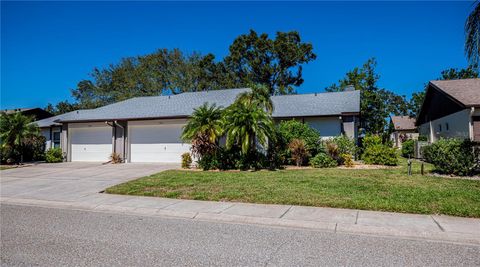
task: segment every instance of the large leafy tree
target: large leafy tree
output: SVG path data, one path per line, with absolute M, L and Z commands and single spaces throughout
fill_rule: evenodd
M 26 150 L 36 139 L 40 139 L 40 132 L 38 127 L 32 123 L 34 119 L 31 117 L 23 115 L 19 112 L 11 114 L 0 114 L 0 135 L 2 154 L 2 158 L 10 158 L 19 161 L 22 155 L 27 152 Z
M 357 67 L 347 73 L 343 79 L 339 80 L 337 84 L 334 84 L 326 88 L 328 92 L 343 91 L 349 86 L 353 86 L 357 90 L 361 90 L 361 103 L 362 125 L 368 133 L 382 133 L 386 126 L 386 119 L 390 114 L 401 115 L 405 115 L 407 112 L 407 105 L 405 101 L 405 96 L 399 96 L 389 90 L 379 87 L 377 83 L 380 77 L 375 70 L 377 63 L 375 59 L 371 58 L 361 67 Z
M 465 23 L 465 53 L 470 63 L 478 67 L 478 64 L 480 64 L 480 2 L 476 1 L 473 9 L 469 15 Z
M 295 86 L 299 86 L 303 83 L 302 72 L 302 65 L 315 59 L 316 55 L 314 53 L 312 44 L 303 42 L 302 41 L 299 33 L 295 31 L 287 32 L 277 32 L 275 39 L 271 39 L 266 33 L 258 34 L 253 29 L 247 34 L 243 34 L 236 38 L 229 49 L 230 53 L 224 60 L 225 66 L 230 77 L 234 79 L 233 84 L 243 85 L 254 84 L 265 84 L 269 89 L 271 94 L 287 94 L 295 92 Z
M 253 103 L 248 103 L 237 101 L 226 109 L 224 116 L 224 128 L 226 136 L 226 144 L 227 148 L 230 148 L 237 144 L 241 149 L 242 154 L 246 155 L 256 151 L 256 145 L 257 143 L 265 147 L 269 138 L 274 131 L 273 122 L 268 113 L 261 107 Z
M 102 69 L 95 68 L 90 75 L 92 79 L 80 81 L 76 88 L 72 90 L 72 94 L 82 108 L 92 108 L 138 96 L 151 96 L 171 93 L 175 94 L 190 91 L 201 91 L 211 89 L 217 89 L 229 84 L 226 80 L 225 69 L 223 65 L 215 62 L 213 54 L 202 55 L 198 53 L 186 55 L 177 49 L 170 50 L 160 49 L 154 53 L 142 56 L 124 58 L 117 64 L 112 64 L 106 68 Z

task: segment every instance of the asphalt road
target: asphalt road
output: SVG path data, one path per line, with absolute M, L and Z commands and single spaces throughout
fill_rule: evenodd
M 443 266 L 480 266 L 480 246 L 436 242 L 355 235 L 297 229 L 268 227 L 252 225 L 231 224 L 153 217 L 133 216 L 105 213 L 10 205 L 2 204 L 0 208 L 1 222 L 1 266 L 117 266 L 121 265 L 138 266 L 142 265 L 151 266 L 202 266 L 209 265 L 232 266 L 346 266 L 390 266 L 394 265 Z

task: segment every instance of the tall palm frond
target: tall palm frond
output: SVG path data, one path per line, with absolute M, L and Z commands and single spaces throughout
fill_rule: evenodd
M 210 105 L 206 103 L 194 110 L 192 115 L 183 129 L 183 132 L 181 137 L 183 140 L 190 141 L 197 137 L 202 136 L 202 138 L 207 137 L 211 143 L 215 143 L 220 136 L 222 135 L 223 131 L 221 124 L 222 115 L 223 111 L 222 108 L 218 107 L 214 104 Z
M 471 65 L 478 66 L 480 59 L 480 2 L 476 0 L 474 8 L 468 17 L 465 23 L 465 53 Z
M 269 114 L 272 114 L 274 107 L 272 100 L 271 100 L 268 87 L 264 85 L 253 85 L 251 86 L 250 86 L 252 90 L 249 92 L 245 92 L 239 95 L 237 99 L 240 102 L 242 102 L 248 105 L 253 104 L 257 105 L 261 108 L 265 109 Z
M 254 103 L 248 103 L 237 101 L 225 111 L 224 120 L 224 128 L 226 136 L 226 144 L 227 148 L 231 148 L 234 144 L 240 146 L 243 154 L 246 154 L 255 149 L 256 142 L 262 145 L 267 145 L 267 141 L 274 129 L 272 119 L 266 111 Z

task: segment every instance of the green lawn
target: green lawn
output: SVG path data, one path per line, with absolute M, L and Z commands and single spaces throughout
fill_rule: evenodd
M 4 170 L 13 168 L 15 167 L 5 166 L 0 166 L 0 170 Z
M 464 180 L 459 180 L 420 175 L 420 163 L 413 163 L 413 176 L 406 176 L 406 161 L 402 160 L 400 168 L 379 170 L 321 169 L 243 172 L 214 172 L 170 170 L 108 188 L 106 192 L 116 194 L 121 194 L 204 200 L 246 202 L 257 203 L 287 204 L 311 206 L 332 207 L 430 214 L 443 214 L 470 217 L 480 217 L 480 181 Z

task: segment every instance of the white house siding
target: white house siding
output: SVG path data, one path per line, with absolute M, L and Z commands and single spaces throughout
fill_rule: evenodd
M 45 137 L 46 142 L 45 143 L 45 150 L 49 150 L 47 149 L 51 148 L 52 143 L 51 145 L 50 131 L 50 128 L 41 128 L 41 135 Z
M 321 137 L 325 139 L 330 138 L 341 135 L 342 131 L 341 127 L 342 121 L 339 117 L 307 117 L 309 118 L 304 118 L 304 122 L 308 124 L 311 127 L 319 131 Z
M 129 156 L 130 162 L 166 162 L 177 163 L 181 162 L 181 155 L 186 152 L 189 152 L 191 145 L 182 141 L 181 136 L 186 120 L 150 120 L 148 121 L 128 121 L 128 128 Z
M 460 111 L 440 118 L 423 124 L 419 126 L 419 134 L 427 136 L 429 142 L 434 142 L 441 138 L 470 138 L 470 112 L 469 108 L 464 110 Z M 448 123 L 448 129 L 446 128 Z

